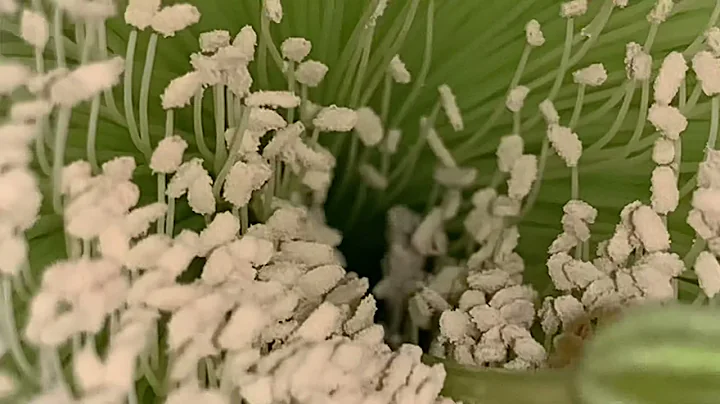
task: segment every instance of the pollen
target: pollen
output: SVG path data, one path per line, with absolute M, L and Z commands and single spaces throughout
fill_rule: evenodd
M 304 38 L 287 38 L 281 45 L 281 51 L 284 57 L 289 60 L 298 63 L 302 62 L 306 58 L 310 52 L 312 48 L 311 42 Z
M 531 20 L 525 25 L 526 37 L 527 44 L 531 46 L 536 47 L 542 46 L 546 42 L 545 38 L 541 29 L 540 23 L 536 20 Z
M 20 26 L 20 31 L 22 39 L 37 49 L 44 49 L 48 42 L 50 34 L 49 33 L 50 28 L 48 22 L 44 16 L 37 12 L 26 9 L 24 9 L 21 17 Z
M 173 37 L 177 32 L 181 31 L 199 22 L 200 16 L 200 12 L 196 7 L 189 4 L 175 4 L 163 8 L 152 16 L 151 27 L 156 31 L 166 37 Z
M 389 66 L 389 72 L 391 76 L 396 83 L 403 84 L 408 84 L 411 80 L 411 74 L 406 67 L 405 63 L 400 59 L 399 55 L 395 55 L 392 59 Z
M 441 104 L 449 120 L 451 125 L 455 131 L 460 131 L 464 129 L 464 124 L 461 113 L 454 94 L 448 85 L 441 85 L 438 89 L 441 99 Z
M 517 86 L 510 91 L 506 100 L 506 106 L 510 111 L 515 112 L 519 112 L 523 108 L 525 100 L 529 93 L 529 88 L 524 86 Z

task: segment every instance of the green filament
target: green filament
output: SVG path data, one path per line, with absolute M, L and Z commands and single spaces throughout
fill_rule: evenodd
M 404 44 L 417 12 L 419 4 L 419 0 L 414 0 L 408 4 L 409 10 L 402 13 L 405 17 L 403 24 L 398 33 L 394 32 L 399 21 L 398 19 L 391 28 L 390 33 L 386 35 L 383 41 L 378 47 L 379 51 L 376 51 L 370 64 L 372 66 L 370 70 L 375 72 L 368 82 L 366 90 L 361 98 L 360 105 L 367 105 L 383 77 L 391 60 L 399 51 Z M 395 37 L 395 41 L 391 46 L 386 45 L 386 42 Z
M 137 30 L 132 30 L 129 35 L 125 59 L 124 86 L 123 96 L 125 117 L 129 133 L 132 141 L 136 148 L 139 150 L 149 159 L 151 151 L 145 147 L 140 135 L 135 117 L 132 91 L 133 68 L 133 64 L 138 34 Z
M 141 83 L 139 105 L 140 135 L 143 145 L 146 150 L 151 150 L 151 145 L 149 129 L 148 107 L 149 99 L 150 86 L 154 64 L 158 41 L 158 35 L 153 32 L 150 36 L 146 53 L 145 63 Z
M 202 120 L 202 103 L 204 91 L 203 89 L 199 89 L 196 93 L 193 99 L 193 125 L 196 145 L 199 151 L 205 160 L 209 162 L 212 162 L 214 158 L 212 153 L 208 147 L 205 141 Z
M 35 370 L 25 355 L 16 332 L 17 328 L 15 320 L 15 311 L 12 296 L 12 287 L 10 279 L 6 277 L 2 281 L 2 306 L 4 310 L 2 314 L 3 320 L 3 338 L 9 349 L 12 357 L 18 368 L 23 375 L 25 379 L 33 383 L 38 383 L 38 376 Z
M 586 88 L 586 85 L 581 83 L 578 86 L 576 101 L 573 110 L 570 122 L 568 126 L 571 129 L 575 129 L 578 123 L 582 110 Z
M 61 214 L 63 210 L 61 193 L 62 177 L 62 173 L 64 166 L 64 158 L 71 114 L 72 112 L 71 108 L 66 107 L 62 107 L 59 111 L 57 118 L 53 153 L 54 151 L 52 176 L 53 182 L 53 199 L 52 197 L 54 211 L 58 214 Z
M 92 100 L 87 132 L 86 153 L 93 172 L 99 172 L 100 168 L 96 152 L 96 143 L 98 123 L 98 119 L 100 107 L 100 95 L 96 95 Z
M 428 3 L 426 27 L 425 30 L 425 44 L 423 56 L 419 73 L 414 81 L 411 91 L 397 113 L 394 117 L 390 127 L 398 127 L 410 110 L 423 89 L 429 72 L 432 59 L 434 31 L 435 5 L 434 0 L 430 0 Z
M 230 143 L 229 153 L 228 157 L 224 160 L 224 164 L 216 177 L 213 187 L 213 193 L 217 199 L 219 198 L 222 187 L 229 172 L 232 167 L 236 162 L 239 155 L 239 148 L 241 147 L 243 138 L 244 137 L 248 122 L 250 113 L 250 107 L 243 107 L 239 126 L 237 127 Z
M 59 5 L 54 6 L 53 23 L 53 41 L 55 49 L 57 67 L 61 68 L 65 68 L 66 66 L 63 29 L 62 16 L 62 11 Z
M 223 164 L 227 158 L 227 153 L 224 136 L 226 122 L 225 121 L 225 92 L 222 84 L 218 84 L 213 87 L 215 120 L 215 147 L 214 168 L 215 172 L 219 172 Z

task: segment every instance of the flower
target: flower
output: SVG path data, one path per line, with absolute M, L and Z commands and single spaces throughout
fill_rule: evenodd
M 452 372 L 445 387 L 453 399 L 439 396 L 447 375 L 444 366 L 423 364 L 421 345 L 429 354 L 477 367 L 523 370 L 544 368 L 570 342 L 577 342 L 575 326 L 633 306 L 690 299 L 715 301 L 720 284 L 717 138 L 720 114 L 717 16 L 720 2 L 581 0 L 488 5 L 470 1 L 442 7 L 435 0 L 396 2 L 369 0 L 343 10 L 336 2 L 323 0 L 317 10 L 304 10 L 280 0 L 184 2 L 88 0 L 19 3 L 0 0 L 0 14 L 14 22 L 0 44 L 7 62 L 0 67 L 0 89 L 9 117 L 0 127 L 0 268 L 2 329 L 14 369 L 0 374 L 0 399 L 58 402 L 134 402 L 163 396 L 169 404 L 196 401 L 226 403 L 235 392 L 250 403 L 334 401 L 448 403 L 473 393 L 454 389 Z M 376 323 L 377 301 L 383 301 L 384 324 Z M 530 333 L 540 323 L 544 337 Z

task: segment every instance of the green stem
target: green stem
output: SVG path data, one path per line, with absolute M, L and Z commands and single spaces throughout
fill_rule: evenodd
M 399 162 L 388 178 L 389 182 L 401 175 L 405 169 L 412 166 L 417 154 L 421 152 L 422 148 L 426 141 L 427 132 L 434 124 L 441 107 L 439 103 L 436 103 L 435 107 L 434 107 L 430 117 L 425 122 L 421 119 L 420 135 L 417 138 L 415 143 Z
M 262 88 L 268 88 L 269 84 L 268 73 L 267 57 L 268 52 L 279 70 L 283 71 L 283 60 L 282 56 L 276 47 L 272 38 L 269 27 L 270 21 L 264 10 L 261 14 L 260 27 L 260 38 L 257 53 L 258 51 L 258 62 L 260 81 L 259 79 Z M 264 0 L 262 6 L 264 9 Z
M 464 146 L 468 146 L 474 144 L 485 136 L 493 127 L 505 109 L 505 98 L 499 100 L 495 109 L 487 121 L 480 129 L 467 139 L 459 149 L 459 150 L 463 150 Z M 519 83 L 526 67 L 533 48 L 527 44 L 524 49 L 513 77 L 506 93 L 506 97 L 512 89 L 514 89 Z M 459 159 L 463 157 L 458 156 Z
M 641 97 L 641 102 L 639 108 L 638 116 L 635 129 L 626 147 L 625 153 L 625 157 L 628 157 L 633 147 L 640 139 L 646 124 L 647 113 L 649 104 L 650 82 L 651 81 L 647 80 L 643 82 Z
M 205 160 L 209 162 L 212 162 L 214 158 L 213 154 L 208 147 L 205 141 L 202 120 L 202 102 L 204 91 L 205 90 L 201 89 L 195 94 L 193 101 L 193 124 L 196 143 L 199 151 Z
M 61 187 L 62 181 L 62 173 L 64 166 L 65 149 L 66 145 L 71 114 L 71 108 L 64 107 L 59 110 L 57 119 L 54 143 L 54 149 L 52 177 L 53 181 L 53 207 L 56 214 L 61 214 L 63 210 L 62 203 Z
M 148 150 L 152 149 L 151 145 L 149 129 L 148 105 L 149 101 L 150 86 L 154 64 L 158 41 L 158 35 L 153 32 L 150 36 L 146 53 L 145 63 L 141 83 L 139 104 L 140 136 L 144 147 Z
M 247 231 L 249 227 L 249 209 L 247 205 L 246 205 L 239 209 L 240 213 L 241 230 L 244 235 Z
M 623 99 L 623 103 L 611 127 L 605 135 L 588 147 L 585 154 L 590 154 L 601 149 L 610 142 L 611 142 L 619 131 L 629 110 L 630 105 L 637 85 L 637 81 L 633 80 L 626 84 L 625 94 Z
M 343 195 L 350 183 L 350 180 L 353 178 L 357 171 L 357 166 L 356 162 L 358 157 L 358 153 L 360 148 L 360 143 L 359 136 L 353 133 L 350 146 L 349 154 L 346 161 L 345 169 L 343 173 L 343 177 L 340 183 L 338 190 L 338 195 Z
M 151 151 L 146 149 L 141 139 L 134 113 L 133 90 L 133 68 L 135 51 L 137 43 L 138 30 L 132 30 L 130 33 L 126 50 L 123 95 L 125 118 L 127 122 L 128 130 L 132 141 L 136 148 L 142 152 L 149 161 Z
M 237 117 L 234 110 L 236 102 L 236 97 L 229 88 L 226 88 L 226 111 L 228 123 L 228 127 L 236 127 L 236 119 Z
M 214 98 L 215 124 L 215 151 L 214 166 L 215 172 L 218 172 L 227 158 L 227 151 L 224 138 L 225 126 L 225 93 L 223 89 L 223 85 L 219 84 L 214 86 L 213 90 Z
M 287 74 L 288 82 L 288 90 L 292 93 L 296 92 L 295 66 L 295 62 L 290 61 L 288 64 L 288 70 Z M 287 120 L 288 124 L 293 123 L 295 116 L 295 107 L 288 110 Z
M 365 27 L 369 18 L 377 3 L 377 0 L 370 0 L 367 4 L 360 19 L 355 26 L 339 57 L 338 61 L 331 71 L 333 75 L 325 89 L 324 97 L 326 100 L 331 97 L 338 100 L 338 94 L 340 93 L 339 86 L 345 82 L 347 77 L 351 76 L 347 70 L 350 67 L 352 67 L 351 61 L 356 54 L 357 49 L 362 41 L 362 36 L 365 31 Z M 343 28 L 340 22 L 336 27 Z M 338 4 L 342 8 L 343 2 Z M 334 41 L 337 36 L 332 36 Z
M 361 98 L 360 105 L 366 105 L 370 100 L 387 71 L 387 67 L 392 59 L 400 50 L 404 44 L 409 31 L 413 24 L 420 2 L 419 0 L 413 0 L 407 4 L 407 8 L 403 10 L 401 14 L 404 18 L 401 26 L 397 26 L 401 20 L 398 18 L 385 36 L 385 39 L 380 43 L 378 51 L 374 52 L 373 58 L 370 63 L 371 67 L 371 71 L 374 70 L 374 74 L 369 78 L 366 89 Z M 393 44 L 389 46 L 385 45 L 387 40 L 394 40 Z
M 711 115 L 710 128 L 707 143 L 706 142 L 705 156 L 711 150 L 715 150 L 719 131 L 720 129 L 720 96 L 715 95 L 711 100 Z M 697 179 L 697 172 L 681 187 L 680 192 L 680 198 L 682 198 L 690 193 L 696 187 Z
M 526 216 L 532 209 L 539 195 L 546 165 L 550 150 L 550 145 L 549 138 L 545 135 L 541 149 L 538 166 L 537 177 L 526 200 L 525 205 L 521 213 L 520 218 Z
M 89 120 L 88 124 L 86 150 L 88 160 L 91 165 L 93 172 L 98 173 L 100 170 L 96 152 L 96 144 L 98 121 L 100 106 L 100 95 L 98 94 L 92 100 Z
M 54 8 L 53 21 L 53 39 L 55 50 L 56 59 L 57 67 L 62 68 L 66 67 L 66 60 L 64 44 L 63 23 L 63 17 L 61 8 L 56 4 Z
M 175 198 L 169 197 L 168 200 L 168 205 L 166 215 L 165 234 L 173 238 L 175 220 L 174 222 L 176 201 Z
M 99 48 L 100 56 L 102 60 L 108 60 L 107 37 L 107 28 L 104 22 L 100 24 L 98 31 L 98 44 Z M 115 99 L 111 89 L 107 89 L 109 90 L 105 90 L 103 96 L 105 103 L 110 110 L 113 115 L 120 117 L 124 120 L 124 118 L 120 112 L 115 102 Z
M 554 101 L 558 94 L 562 86 L 563 80 L 569 67 L 575 64 L 577 59 L 587 52 L 594 42 L 599 34 L 599 32 L 592 32 L 590 38 L 571 61 L 570 56 L 572 52 L 574 33 L 574 19 L 569 18 L 566 23 L 566 27 L 565 40 L 560 65 L 556 72 L 553 85 L 547 97 L 550 101 Z M 476 133 L 473 137 L 464 143 L 460 150 L 468 150 L 462 156 L 458 156 L 458 161 L 465 161 L 472 157 L 472 144 L 476 142 L 482 136 L 477 133 L 487 133 L 492 126 L 489 121 L 483 129 L 483 132 Z M 606 1 L 605 5 L 606 9 L 598 26 L 597 31 L 601 31 L 609 17 L 609 12 L 612 8 L 612 3 Z M 523 129 L 528 130 L 532 128 L 540 119 L 539 111 L 523 125 Z M 536 86 L 535 82 L 528 84 L 531 89 Z M 501 105 L 497 107 L 501 109 Z
M 586 84 L 579 84 L 577 93 L 576 100 L 570 122 L 568 126 L 570 129 L 574 129 L 577 125 L 581 114 L 586 90 Z
M 40 122 L 37 134 L 35 138 L 35 148 L 37 160 L 42 172 L 47 176 L 49 176 L 51 172 L 51 168 L 45 147 L 45 135 L 49 127 L 48 117 L 43 117 Z M 45 62 L 42 49 L 34 48 L 35 69 L 38 74 L 43 74 L 45 71 Z
M 361 184 L 359 190 L 354 198 L 354 200 L 348 219 L 347 224 L 343 231 L 350 231 L 353 227 L 357 221 L 359 217 L 368 195 L 368 188 L 366 184 Z
M 159 203 L 166 203 L 166 173 L 157 173 L 157 199 Z M 171 109 L 166 110 L 165 134 L 165 138 L 171 137 L 174 129 L 174 110 Z M 157 233 L 162 233 L 166 226 L 165 217 L 161 216 L 157 222 Z M 168 220 L 173 220 L 173 218 L 168 218 Z
M 547 98 L 552 101 L 554 101 L 562 86 L 563 80 L 567 71 L 569 64 L 574 34 L 574 18 L 568 18 L 566 24 L 565 40 L 561 62 L 556 75 L 555 80 Z
M 393 82 L 391 74 L 386 74 L 385 77 L 383 87 L 381 107 L 381 120 L 383 124 L 387 125 L 390 107 L 392 96 L 392 87 Z
M 2 313 L 5 343 L 8 347 L 13 358 L 19 369 L 25 378 L 34 383 L 38 383 L 38 376 L 35 370 L 26 357 L 16 332 L 17 332 L 17 326 L 15 322 L 12 295 L 11 281 L 5 277 L 2 281 L 2 303 L 3 313 Z
M 571 166 L 571 200 L 579 200 L 579 177 L 578 168 L 577 166 L 573 166 L 572 168 Z
M 238 151 L 242 144 L 242 139 L 245 133 L 250 113 L 250 107 L 244 107 L 242 113 L 240 123 L 232 138 L 230 146 L 230 152 L 218 174 L 213 185 L 213 192 L 216 198 L 219 199 L 224 181 L 230 170 L 237 160 L 239 154 Z
M 351 107 L 355 108 L 359 106 L 358 103 L 360 95 L 360 92 L 364 84 L 367 71 L 367 67 L 372 47 L 372 44 L 375 30 L 374 27 L 369 28 L 367 35 L 363 44 L 360 62 L 355 79 L 353 90 L 350 99 L 350 103 Z
M 390 127 L 398 127 L 405 117 L 406 114 L 410 112 L 412 106 L 424 88 L 425 84 L 432 60 L 434 31 L 435 7 L 434 0 L 430 0 L 428 3 L 426 28 L 425 31 L 425 48 L 423 54 L 422 62 L 419 73 L 413 83 L 413 87 L 410 93 L 400 108 L 398 112 L 394 117 Z

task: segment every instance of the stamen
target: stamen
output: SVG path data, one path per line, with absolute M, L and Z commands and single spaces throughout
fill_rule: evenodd
M 372 25 L 367 28 L 360 46 L 356 51 L 359 58 L 359 63 L 354 58 L 352 63 L 353 67 L 357 63 L 357 71 L 355 75 L 355 79 L 349 101 L 350 106 L 355 107 L 359 106 L 359 102 L 360 92 L 367 73 L 367 68 L 372 47 L 373 38 L 374 38 L 375 27 Z M 338 95 L 340 100 L 344 100 L 347 93 L 346 89 L 351 87 L 343 87 Z M 350 84 L 350 79 L 345 83 Z M 351 73 L 349 77 L 353 77 Z
M 432 151 L 444 166 L 449 167 L 457 167 L 457 164 L 451 153 L 445 146 L 442 140 L 437 133 L 434 128 L 430 127 L 429 126 L 427 134 L 427 141 L 428 145 Z
M 271 57 L 279 70 L 283 72 L 283 60 L 270 34 L 269 23 L 271 20 L 275 23 L 279 23 L 282 19 L 282 6 L 280 0 L 263 0 L 264 12 L 261 13 L 261 18 L 260 22 L 261 30 L 260 41 L 258 47 L 258 58 L 260 81 L 263 88 L 268 88 L 268 78 L 267 55 L 268 51 Z
M 425 34 L 425 46 L 421 66 L 418 74 L 410 93 L 391 122 L 388 126 L 393 127 L 399 127 L 402 122 L 420 93 L 424 85 L 429 71 L 432 58 L 434 29 L 434 13 L 435 11 L 434 0 L 430 0 L 428 4 L 426 25 Z
M 366 87 L 367 87 L 361 98 L 360 105 L 364 105 L 368 103 L 375 92 L 386 72 L 386 68 L 391 64 L 394 57 L 404 44 L 417 12 L 420 0 L 411 0 L 399 15 L 404 16 L 401 26 L 401 19 L 396 19 L 384 38 L 377 48 L 370 63 L 370 70 L 374 72 Z
M 44 74 L 44 59 L 43 52 L 49 39 L 50 31 L 49 25 L 43 14 L 39 12 L 24 9 L 22 15 L 20 25 L 21 37 L 29 44 L 33 46 L 34 50 L 35 70 L 38 75 Z M 42 171 L 46 175 L 50 175 L 51 169 L 47 156 L 45 148 L 45 133 L 49 128 L 48 114 L 44 113 L 32 119 L 39 119 L 40 123 L 35 138 L 35 149 L 38 163 Z M 15 80 L 23 77 L 22 73 L 17 72 L 8 76 Z M 9 92 L 6 88 L 0 92 Z M 13 117 L 14 121 L 20 118 Z
M 366 42 L 366 37 L 367 33 L 370 29 L 367 24 L 374 8 L 372 7 L 378 0 L 373 0 L 363 9 L 363 13 L 354 28 L 341 54 L 338 62 L 334 65 L 333 72 L 338 74 L 333 77 L 326 90 L 325 99 L 331 98 L 335 99 L 341 92 L 339 88 L 346 77 L 353 77 L 355 68 L 362 48 L 362 44 Z

